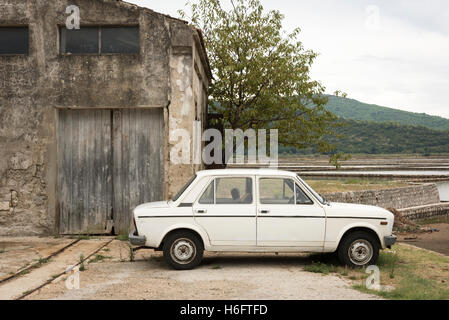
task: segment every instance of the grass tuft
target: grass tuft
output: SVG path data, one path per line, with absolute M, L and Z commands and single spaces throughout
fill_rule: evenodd
M 129 241 L 129 235 L 125 234 L 119 234 L 121 235 L 117 235 L 115 238 L 116 240 L 123 241 Z
M 96 254 L 92 259 L 90 259 L 88 263 L 90 264 L 93 263 L 97 263 L 103 261 L 107 259 L 111 259 L 112 258 L 108 256 L 104 256 L 100 254 Z

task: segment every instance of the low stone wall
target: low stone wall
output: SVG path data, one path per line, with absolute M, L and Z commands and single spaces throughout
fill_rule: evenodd
M 352 203 L 372 205 L 387 208 L 401 209 L 406 208 L 422 206 L 440 203 L 439 191 L 436 184 L 432 183 L 428 184 L 423 184 L 407 187 L 381 190 L 361 191 L 336 193 L 322 194 L 325 198 L 332 202 Z
M 449 201 L 444 203 L 434 204 L 430 205 L 420 206 L 402 209 L 397 210 L 405 217 L 410 220 L 425 219 L 431 218 L 433 217 L 445 215 L 449 215 Z

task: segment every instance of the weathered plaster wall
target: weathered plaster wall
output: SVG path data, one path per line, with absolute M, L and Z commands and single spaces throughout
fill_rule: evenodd
M 0 9 L 0 25 L 28 25 L 30 32 L 30 51 L 28 56 L 0 56 L 0 235 L 26 235 L 55 233 L 57 222 L 57 156 L 56 135 L 58 108 L 165 108 L 166 122 L 166 131 L 178 127 L 191 130 L 193 95 L 192 83 L 194 58 L 192 54 L 195 30 L 182 22 L 146 9 L 113 0 L 3 0 Z M 112 55 L 68 56 L 59 54 L 58 28 L 66 23 L 65 8 L 70 4 L 78 5 L 81 10 L 81 25 L 140 25 L 141 55 Z M 167 133 L 166 148 L 159 151 L 165 154 L 166 199 L 170 195 L 168 190 L 176 189 L 195 171 L 193 166 L 173 166 L 168 158 L 170 149 Z M 207 88 L 207 79 L 203 79 Z
M 176 147 L 181 141 L 181 138 L 177 139 L 170 139 L 168 146 L 168 153 L 166 169 L 166 178 L 167 176 L 166 190 L 167 198 L 171 198 L 197 171 L 203 169 L 202 164 L 193 164 L 194 152 L 193 148 L 194 144 L 193 139 L 194 139 L 193 124 L 196 119 L 204 124 L 206 120 L 207 96 L 207 89 L 209 85 L 209 79 L 197 48 L 196 48 L 192 37 L 188 36 L 192 34 L 192 28 L 178 24 L 172 24 L 170 29 L 172 32 L 172 48 L 170 58 L 170 79 L 172 87 L 171 94 L 171 102 L 167 115 L 168 119 L 167 136 L 179 129 L 183 129 L 187 131 L 189 140 L 184 140 L 188 144 L 189 156 L 180 164 L 176 164 L 171 154 L 172 149 Z M 199 78 L 197 69 L 205 75 Z M 177 158 L 182 158 L 182 153 L 178 151 Z
M 425 184 L 408 187 L 370 191 L 348 192 L 324 194 L 322 195 L 328 200 L 333 202 L 352 203 L 372 205 L 387 208 L 401 209 L 406 208 L 440 203 L 439 191 L 436 184 Z

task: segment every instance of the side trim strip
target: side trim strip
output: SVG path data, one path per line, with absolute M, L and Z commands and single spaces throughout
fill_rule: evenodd
M 265 216 L 267 215 L 259 216 L 254 216 L 232 215 L 224 215 L 220 216 L 204 215 L 188 215 L 184 216 L 141 216 L 137 218 L 142 219 L 166 218 L 257 218 L 296 218 L 319 219 L 327 218 L 324 216 Z M 387 218 L 373 217 L 326 217 L 329 219 L 347 219 L 368 220 L 387 220 Z
M 326 217 L 329 219 L 351 219 L 368 220 L 387 220 L 387 218 L 375 217 Z

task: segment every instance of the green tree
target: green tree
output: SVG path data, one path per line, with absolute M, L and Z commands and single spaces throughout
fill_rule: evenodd
M 279 143 L 285 146 L 292 146 L 302 149 L 313 146 L 320 152 L 330 151 L 334 147 L 323 140 L 323 135 L 332 135 L 337 122 L 335 116 L 324 108 L 328 100 L 324 93 L 324 86 L 310 78 L 310 68 L 317 55 L 314 51 L 304 49 L 302 42 L 298 39 L 300 30 L 296 29 L 291 33 L 284 32 L 282 25 L 284 17 L 278 10 L 265 12 L 259 0 L 239 0 L 231 1 L 232 9 L 224 10 L 219 0 L 197 0 L 187 2 L 191 10 L 191 17 L 183 10 L 179 14 L 203 31 L 214 78 L 210 93 L 213 104 L 211 110 L 224 115 L 224 127 L 234 129 L 279 129 Z

